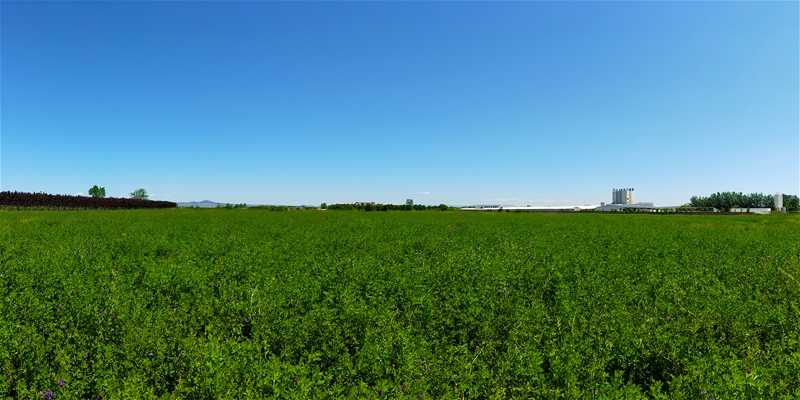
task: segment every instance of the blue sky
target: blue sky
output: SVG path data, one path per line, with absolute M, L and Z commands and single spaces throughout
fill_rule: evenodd
M 310 204 L 363 201 L 402 203 L 409 198 L 420 204 L 596 204 L 610 201 L 612 188 L 635 187 L 637 200 L 672 206 L 717 191 L 800 193 L 800 35 L 798 2 L 509 2 L 1 2 L 0 8 L 0 189 L 83 195 L 95 183 L 117 198 L 143 186 L 155 200 L 187 201 L 209 199 L 220 202 L 271 204 Z

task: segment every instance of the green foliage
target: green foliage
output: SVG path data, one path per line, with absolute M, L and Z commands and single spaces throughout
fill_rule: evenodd
M 713 207 L 723 211 L 728 211 L 732 208 L 740 207 L 743 208 L 774 208 L 774 199 L 773 195 L 758 193 L 754 193 L 747 195 L 740 192 L 718 192 L 707 197 L 695 196 L 691 197 L 689 205 L 692 207 Z M 784 195 L 784 203 L 787 204 L 787 197 L 792 199 L 789 201 L 797 202 L 797 196 Z
M 99 187 L 95 184 L 93 187 L 88 190 L 88 193 L 91 197 L 96 198 L 104 198 L 106 195 L 106 191 L 104 187 Z M 43 192 L 39 192 L 42 193 L 43 195 Z
M 225 204 L 217 204 L 215 208 L 234 209 L 246 209 L 248 208 L 246 204 L 246 203 L 235 204 L 227 203 Z
M 497 398 L 798 398 L 800 391 L 800 215 L 734 216 L 490 213 L 239 212 L 176 209 L 160 210 L 70 212 L 0 212 L 0 397 L 37 398 L 51 390 L 56 398 L 375 398 L 379 397 L 440 399 Z
M 797 195 L 793 195 L 783 194 L 783 203 L 785 208 L 787 212 L 800 212 L 800 200 Z
M 130 198 L 135 199 L 145 200 L 149 199 L 147 192 L 144 188 L 140 188 L 130 193 Z
M 348 203 L 342 204 L 337 204 L 327 206 L 328 210 L 360 211 L 390 211 L 403 210 L 407 211 L 412 210 L 418 211 L 431 210 L 442 210 L 441 206 L 443 206 L 447 209 L 446 205 L 430 205 L 414 204 L 410 205 L 380 204 L 352 204 Z

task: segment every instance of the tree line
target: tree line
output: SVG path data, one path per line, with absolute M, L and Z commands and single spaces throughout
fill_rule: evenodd
M 99 187 L 98 185 L 94 185 L 93 187 L 88 190 L 88 194 L 93 198 L 105 198 L 106 194 L 105 187 Z M 139 188 L 130 193 L 129 196 L 131 199 L 148 200 L 149 196 L 147 192 L 144 188 Z
M 706 197 L 700 196 L 691 196 L 688 206 L 693 207 L 713 207 L 723 211 L 730 211 L 731 208 L 774 208 L 774 195 L 758 193 L 744 194 L 741 192 L 718 192 Z M 788 212 L 795 212 L 800 211 L 800 201 L 796 195 L 783 194 L 783 205 Z
M 56 210 L 81 209 L 129 209 L 146 208 L 150 209 L 171 208 L 178 207 L 175 202 L 144 200 L 146 199 L 93 197 L 62 195 L 54 195 L 42 193 L 36 193 L 14 192 L 5 191 L 0 193 L 0 206 L 5 208 L 20 209 L 52 209 Z
M 444 204 L 436 205 L 427 205 L 408 203 L 400 205 L 394 204 L 338 204 L 340 203 L 328 205 L 323 202 L 321 208 L 331 210 L 341 210 L 364 211 L 414 211 L 433 210 L 446 211 L 451 208 Z

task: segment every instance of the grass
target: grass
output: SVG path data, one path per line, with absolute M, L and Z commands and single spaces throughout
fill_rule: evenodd
M 663 398 L 795 398 L 800 396 L 800 220 L 797 215 L 737 216 L 634 215 L 423 212 L 265 212 L 258 210 L 140 210 L 68 212 L 0 212 L 0 369 L 0 397 L 38 398 L 51 391 L 54 398 L 379 398 Z

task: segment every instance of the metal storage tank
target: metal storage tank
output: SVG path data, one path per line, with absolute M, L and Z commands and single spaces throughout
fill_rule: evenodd
M 612 204 L 635 204 L 634 192 L 634 188 L 627 188 L 623 189 L 612 189 Z

